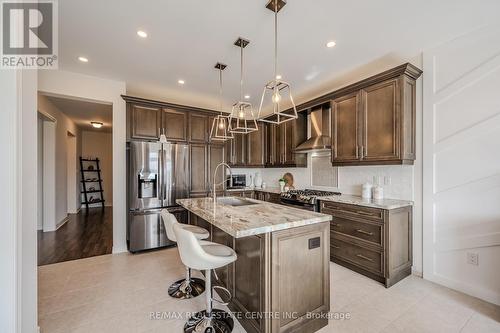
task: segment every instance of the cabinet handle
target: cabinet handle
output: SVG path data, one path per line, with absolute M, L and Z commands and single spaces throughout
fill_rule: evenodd
M 332 244 L 331 247 L 335 249 L 340 249 L 340 247 Z
M 356 159 L 359 159 L 360 158 L 359 153 L 359 147 L 357 144 L 356 149 Z
M 359 233 L 371 236 L 373 236 L 373 234 L 374 233 L 370 232 L 360 229 L 355 230 Z
M 373 216 L 373 214 L 369 212 L 361 211 L 359 211 L 359 210 L 355 212 L 358 214 L 368 216 Z
M 341 225 L 337 223 L 332 223 L 331 226 L 336 227 L 341 227 Z
M 356 256 L 364 260 L 372 262 L 374 261 L 372 259 L 365 256 L 361 254 L 357 254 Z
M 360 149 L 361 149 L 360 158 L 363 159 L 365 154 L 364 151 L 364 146 L 361 146 Z

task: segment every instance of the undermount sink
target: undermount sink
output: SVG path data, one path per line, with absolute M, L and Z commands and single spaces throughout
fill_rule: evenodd
M 231 197 L 223 197 L 221 198 L 217 198 L 217 203 L 224 205 L 235 206 L 245 206 L 258 204 L 259 203 L 255 202 L 239 198 Z

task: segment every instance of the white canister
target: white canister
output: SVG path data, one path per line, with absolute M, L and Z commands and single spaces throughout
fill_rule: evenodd
M 380 200 L 384 198 L 384 194 L 383 187 L 379 185 L 373 188 L 373 198 L 377 200 Z
M 260 172 L 256 172 L 255 175 L 254 179 L 254 183 L 255 187 L 260 188 L 261 188 L 262 184 L 262 178 Z
M 372 197 L 372 184 L 370 183 L 366 183 L 362 184 L 362 198 L 367 199 L 371 199 Z

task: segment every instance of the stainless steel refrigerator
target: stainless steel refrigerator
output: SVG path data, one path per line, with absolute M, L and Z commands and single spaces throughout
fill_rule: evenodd
M 173 245 L 174 243 L 168 240 L 161 220 L 160 211 L 165 208 L 174 213 L 182 209 L 176 203 L 176 199 L 189 197 L 189 146 L 184 144 L 133 141 L 128 144 L 127 157 L 127 170 L 128 176 L 127 185 L 128 207 L 127 236 L 129 251 L 133 252 Z

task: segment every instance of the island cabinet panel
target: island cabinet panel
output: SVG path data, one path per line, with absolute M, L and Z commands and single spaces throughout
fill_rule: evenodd
M 327 318 L 312 320 L 307 318 L 307 313 L 321 315 L 329 312 L 330 308 L 329 259 L 330 237 L 328 223 L 321 223 L 305 228 L 294 228 L 272 233 L 271 246 L 272 265 L 271 270 L 272 281 L 271 286 L 271 312 L 284 314 L 279 318 L 271 321 L 271 332 L 314 332 L 328 323 Z
M 220 285 L 226 288 L 234 295 L 233 274 L 233 265 L 229 265 L 222 267 L 215 270 L 217 275 L 219 279 L 217 280 L 214 273 L 214 277 L 213 281 L 218 281 L 216 284 Z M 234 249 L 234 238 L 228 234 L 224 232 L 218 228 L 210 225 L 212 229 L 206 229 L 211 231 L 211 241 L 220 244 L 222 244 Z M 224 297 L 224 295 L 221 296 Z
M 330 225 L 331 247 L 330 257 L 332 261 L 385 284 L 388 288 L 411 273 L 412 257 L 412 207 L 410 206 L 389 210 L 323 201 L 319 201 L 321 212 L 333 216 Z
M 188 120 L 187 113 L 183 111 L 177 110 L 170 108 L 164 108 L 162 116 L 162 128 L 166 137 L 168 141 L 187 141 L 188 127 Z
M 127 135 L 127 139 L 146 140 L 158 140 L 160 135 L 161 121 L 161 108 L 147 105 L 129 103 L 127 106 L 127 120 L 128 118 Z
M 208 191 L 208 158 L 207 145 L 203 144 L 190 144 L 190 197 L 202 197 L 207 195 Z
M 209 131 L 208 126 L 208 122 L 209 118 L 208 115 L 199 113 L 189 113 L 189 142 L 196 142 L 203 143 L 208 142 Z

